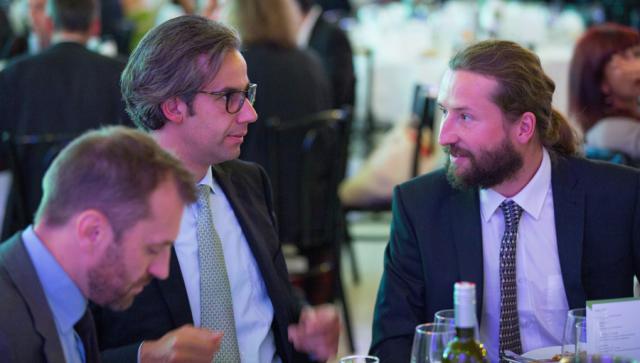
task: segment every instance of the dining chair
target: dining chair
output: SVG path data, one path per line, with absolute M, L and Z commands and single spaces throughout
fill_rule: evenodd
M 77 135 L 73 134 L 62 134 L 12 135 L 5 130 L 0 137 L 0 153 L 3 157 L 5 169 L 12 175 L 5 210 L 0 241 L 4 241 L 33 222 L 33 218 L 42 197 L 42 180 L 46 171 L 59 152 Z
M 350 349 L 354 350 L 353 336 L 349 309 L 341 277 L 340 251 L 344 239 L 342 210 L 337 191 L 345 173 L 351 127 L 352 115 L 351 108 L 327 110 L 294 120 L 282 120 L 275 118 L 267 120 L 268 164 L 266 168 L 272 182 L 280 239 L 283 245 L 293 245 L 300 256 L 307 261 L 308 266 L 305 272 L 291 277 L 302 285 L 310 302 L 316 304 L 336 300 L 340 300 Z M 324 284 L 329 286 L 326 294 L 319 294 Z

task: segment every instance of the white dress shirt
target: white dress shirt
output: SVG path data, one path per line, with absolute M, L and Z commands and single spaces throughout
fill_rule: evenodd
M 231 206 L 219 184 L 213 178 L 210 168 L 206 175 L 198 184 L 207 184 L 214 190 L 209 201 L 216 230 L 221 239 L 227 271 L 229 277 L 232 296 L 237 338 L 242 362 L 279 362 L 276 352 L 274 337 L 271 328 L 274 312 L 266 287 L 252 252 Z M 198 207 L 196 202 L 184 210 L 179 233 L 175 243 L 175 249 L 182 273 L 195 326 L 200 326 L 200 280 L 196 226 Z
M 558 253 L 551 183 L 551 163 L 548 151 L 543 149 L 543 157 L 540 167 L 529 183 L 516 195 L 511 199 L 524 209 L 519 224 L 516 258 L 516 270 L 518 310 L 522 347 L 524 352 L 542 347 L 561 344 L 568 305 L 563 283 Z M 491 362 L 498 361 L 500 304 L 499 258 L 501 241 L 504 231 L 504 218 L 499 206 L 506 198 L 492 189 L 483 189 L 479 191 L 480 201 L 483 247 L 484 277 L 483 305 L 480 332 L 481 341 L 485 343 Z

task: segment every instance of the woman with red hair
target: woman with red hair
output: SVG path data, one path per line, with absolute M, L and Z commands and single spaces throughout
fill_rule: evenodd
M 571 61 L 569 83 L 570 115 L 582 128 L 585 133 L 586 144 L 597 148 L 623 152 L 633 158 L 640 158 L 640 34 L 633 28 L 616 24 L 609 23 L 590 28 L 578 41 Z

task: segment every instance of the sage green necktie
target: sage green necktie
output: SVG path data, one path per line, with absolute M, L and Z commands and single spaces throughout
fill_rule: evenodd
M 240 357 L 237 340 L 234 317 L 232 295 L 220 238 L 214 227 L 212 214 L 209 203 L 211 191 L 209 185 L 198 185 L 198 204 L 199 210 L 197 220 L 197 231 L 198 253 L 200 268 L 200 307 L 201 327 L 224 332 L 219 352 L 215 356 L 214 362 L 240 362 Z

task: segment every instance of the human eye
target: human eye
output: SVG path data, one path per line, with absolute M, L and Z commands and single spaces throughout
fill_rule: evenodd
M 462 113 L 461 112 L 460 117 L 463 121 L 471 121 L 473 119 L 471 115 L 467 113 Z
M 439 109 L 443 116 L 446 116 L 448 113 L 447 109 L 442 106 L 439 106 Z

